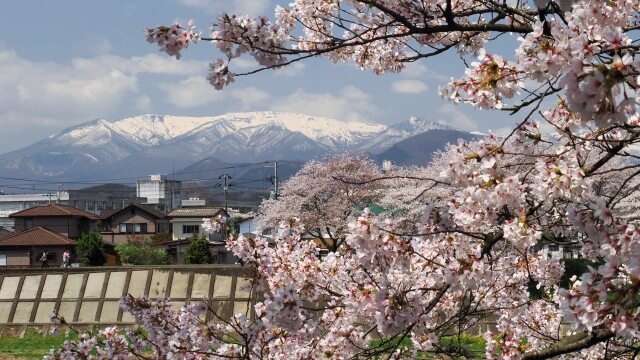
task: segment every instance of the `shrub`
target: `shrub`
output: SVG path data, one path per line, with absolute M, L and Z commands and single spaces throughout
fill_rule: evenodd
M 151 245 L 151 240 L 145 238 L 141 239 L 129 239 L 126 244 L 117 245 L 115 249 L 119 256 L 122 263 L 134 265 L 157 265 L 168 264 L 168 255 L 166 249 L 160 248 L 153 248 Z
M 205 236 L 200 236 L 195 234 L 192 239 L 185 253 L 184 258 L 185 264 L 208 264 L 212 262 L 212 256 L 209 250 L 209 243 Z
M 95 229 L 88 234 L 82 233 L 75 246 L 78 262 L 85 266 L 102 266 L 106 261 L 106 256 L 104 252 L 104 244 L 101 235 L 97 229 Z
M 154 244 L 162 243 L 167 242 L 172 240 L 172 235 L 168 232 L 160 232 L 150 236 L 151 243 Z

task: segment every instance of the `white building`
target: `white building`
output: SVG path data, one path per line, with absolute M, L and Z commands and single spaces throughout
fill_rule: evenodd
M 172 240 L 183 240 L 192 238 L 194 234 L 206 235 L 203 228 L 202 229 L 203 218 L 214 218 L 220 215 L 228 217 L 223 208 L 181 208 L 179 209 L 175 209 L 168 214 L 170 220 L 172 231 Z M 222 241 L 222 234 L 209 235 L 209 241 L 211 242 Z
M 260 227 L 257 223 L 255 217 L 249 217 L 242 220 L 237 223 L 240 236 L 241 235 L 247 236 L 248 235 L 265 237 L 271 239 L 273 236 L 273 231 L 269 228 L 265 229 Z
M 257 225 L 255 221 L 254 217 L 250 217 L 243 220 L 242 220 L 238 223 L 239 227 L 239 233 L 242 235 L 254 234 L 255 235 L 260 235 L 257 231 Z
M 9 218 L 10 214 L 37 206 L 51 204 L 58 204 L 69 205 L 69 192 L 62 191 L 60 192 L 45 194 L 30 194 L 0 195 L 0 226 L 13 231 L 14 225 L 14 220 Z
M 169 252 L 176 254 L 176 263 L 183 263 L 184 252 L 188 246 L 190 240 L 195 234 L 206 235 L 202 225 L 204 218 L 215 218 L 220 215 L 228 219 L 228 215 L 223 208 L 181 208 L 172 210 L 168 215 L 172 229 L 172 242 L 167 244 Z M 224 234 L 221 232 L 214 234 L 208 234 L 209 247 L 213 258 L 213 263 L 220 264 L 233 264 L 239 260 L 225 248 Z
M 167 212 L 180 207 L 182 195 L 182 185 L 181 181 L 172 180 L 168 180 L 166 175 L 156 174 L 158 175 L 150 175 L 148 180 L 138 180 L 136 190 L 136 196 L 148 199 L 145 204 L 154 206 L 160 210 Z
M 195 198 L 191 198 L 189 199 L 185 199 L 181 201 L 182 206 L 180 206 L 184 208 L 191 207 L 205 207 L 207 202 L 203 199 Z

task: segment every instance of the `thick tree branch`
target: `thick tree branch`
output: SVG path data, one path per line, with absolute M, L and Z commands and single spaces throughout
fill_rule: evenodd
M 597 329 L 590 333 L 584 332 L 573 335 L 565 338 L 558 343 L 547 348 L 527 353 L 523 357 L 524 360 L 538 360 L 547 359 L 562 355 L 571 353 L 585 349 L 614 337 L 614 333 L 607 329 Z

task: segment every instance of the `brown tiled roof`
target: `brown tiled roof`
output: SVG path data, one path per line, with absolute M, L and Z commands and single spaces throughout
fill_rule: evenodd
M 132 207 L 134 207 L 146 212 L 158 218 L 163 219 L 168 216 L 164 213 L 159 211 L 152 207 L 140 204 L 131 204 L 123 209 L 106 209 L 100 212 L 100 219 L 106 219 L 111 217 L 115 215 Z
M 155 217 L 163 219 L 167 217 L 167 214 L 156 209 L 150 206 L 145 205 L 141 204 L 131 204 L 134 206 L 150 214 L 155 216 Z
M 75 242 L 64 235 L 39 227 L 37 227 L 32 229 L 10 235 L 1 239 L 0 240 L 0 247 L 27 246 L 71 246 L 75 244 Z
M 213 217 L 219 215 L 226 215 L 224 209 L 220 208 L 182 208 L 178 209 L 175 209 L 167 215 L 172 218 L 181 217 L 198 217 L 202 218 L 209 217 Z
M 14 213 L 9 215 L 10 218 L 19 217 L 46 217 L 69 216 L 76 216 L 85 217 L 92 220 L 96 220 L 99 218 L 93 214 L 70 206 L 57 204 L 49 204 L 47 205 L 37 206 Z
M 98 216 L 100 219 L 104 219 L 108 218 L 117 213 L 122 210 L 120 209 L 102 209 Z
M 0 226 L 0 239 L 10 235 L 14 233 L 8 230 L 3 227 Z

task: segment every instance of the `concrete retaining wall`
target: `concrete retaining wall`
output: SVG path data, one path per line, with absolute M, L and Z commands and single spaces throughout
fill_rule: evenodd
M 49 316 L 56 308 L 68 323 L 81 327 L 131 324 L 133 320 L 129 313 L 124 313 L 119 307 L 119 299 L 128 294 L 138 297 L 147 296 L 154 298 L 170 298 L 176 308 L 188 303 L 207 299 L 211 307 L 226 319 L 235 313 L 244 313 L 251 317 L 253 295 L 248 285 L 251 274 L 248 269 L 238 266 L 160 266 L 156 267 L 115 267 L 111 268 L 33 269 L 7 270 L 0 272 L 0 335 L 7 330 L 12 333 L 30 327 L 42 328 L 50 325 Z M 214 321 L 209 313 L 206 320 Z

